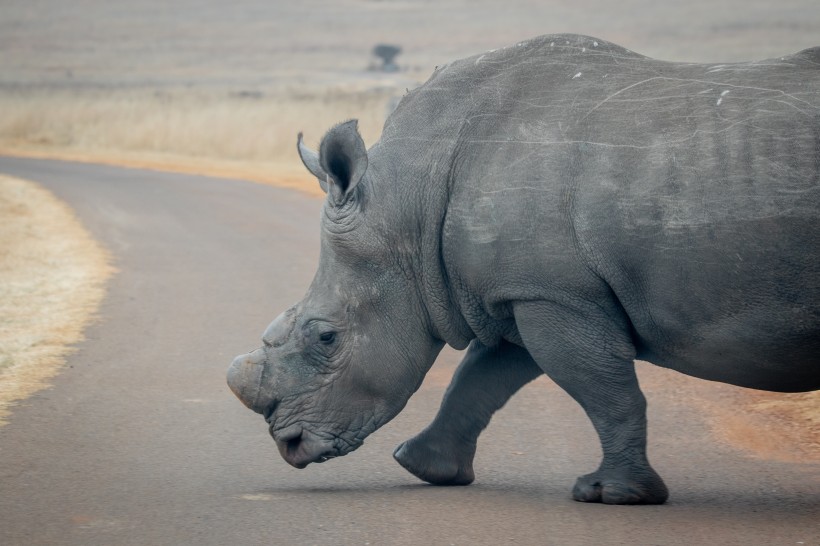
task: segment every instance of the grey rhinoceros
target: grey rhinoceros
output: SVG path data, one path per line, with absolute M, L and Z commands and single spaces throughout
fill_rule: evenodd
M 439 67 L 427 82 L 406 95 L 386 122 L 381 139 L 367 151 L 353 120 L 328 131 L 316 154 L 298 140 L 300 157 L 327 193 L 321 220 L 321 250 L 318 271 L 303 300 L 276 318 L 263 335 L 263 347 L 235 359 L 228 373 L 228 385 L 246 406 L 263 415 L 283 458 L 296 468 L 350 453 L 405 406 L 444 344 L 467 350 L 432 425 L 397 448 L 394 458 L 417 477 L 434 484 L 469 484 L 474 478 L 472 463 L 478 437 L 493 415 L 524 384 L 545 373 L 580 403 L 593 423 L 604 450 L 599 469 L 578 479 L 572 494 L 576 500 L 610 503 L 663 503 L 668 497 L 666 485 L 646 460 L 646 402 L 636 379 L 633 361 L 638 358 L 700 378 L 771 391 L 806 391 L 820 388 L 820 47 L 773 60 L 715 65 L 655 61 L 597 38 L 554 34 Z

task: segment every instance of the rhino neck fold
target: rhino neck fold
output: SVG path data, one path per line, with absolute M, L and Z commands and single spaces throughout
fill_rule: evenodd
M 441 104 L 451 104 L 448 98 L 449 91 L 445 88 L 423 86 L 407 93 L 387 120 L 380 140 L 370 151 L 371 158 L 386 177 L 378 177 L 373 181 L 385 188 L 381 194 L 394 194 L 390 201 L 398 207 L 390 207 L 405 224 L 416 229 L 407 231 L 417 240 L 417 251 L 412 258 L 417 283 L 433 335 L 456 349 L 464 349 L 476 336 L 462 314 L 448 276 L 443 248 L 444 228 L 454 181 L 458 170 L 460 151 L 469 124 L 459 112 L 444 112 Z M 442 72 L 437 70 L 431 81 Z
M 399 221 L 403 227 L 401 237 L 415 240 L 415 244 L 411 244 L 407 258 L 411 266 L 419 294 L 426 312 L 432 335 L 457 349 L 465 349 L 475 335 L 462 315 L 454 298 L 446 268 L 442 242 L 444 225 L 448 208 L 450 191 L 448 174 L 435 172 L 435 165 L 445 163 L 441 160 L 418 165 L 414 172 L 404 172 L 396 177 L 405 180 L 390 180 L 392 196 L 385 203 L 386 209 L 398 212 L 393 218 L 393 222 Z M 373 155 L 390 155 L 382 148 L 376 147 Z M 382 172 L 389 172 L 396 176 L 396 170 L 386 169 Z M 384 196 L 387 192 L 376 192 Z
M 448 277 L 444 259 L 442 239 L 448 199 L 445 192 L 440 216 L 436 218 L 428 216 L 424 224 L 425 230 L 422 237 L 421 245 L 422 267 L 421 290 L 427 312 L 436 337 L 444 341 L 455 349 L 465 349 L 475 335 L 460 312 L 459 307 L 454 300 L 450 282 Z

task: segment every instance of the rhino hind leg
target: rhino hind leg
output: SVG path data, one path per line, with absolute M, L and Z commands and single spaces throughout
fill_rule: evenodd
M 647 464 L 645 468 L 640 468 L 637 474 L 634 468 L 625 473 L 624 468 L 604 469 L 595 472 L 578 478 L 572 492 L 574 499 L 581 502 L 601 502 L 607 504 L 663 504 L 668 497 L 668 491 L 663 481 L 657 473 Z
M 573 490 L 573 498 L 578 501 L 612 504 L 663 504 L 668 497 L 668 491 L 663 481 L 648 462 L 646 451 L 647 440 L 646 401 L 639 387 L 634 368 L 634 349 L 626 321 L 614 310 L 603 311 L 600 307 L 572 309 L 566 306 L 544 302 L 526 302 L 515 306 L 516 322 L 524 344 L 539 366 L 583 407 L 598 433 L 604 457 L 597 471 L 579 478 Z
M 508 399 L 524 385 L 543 373 L 524 348 L 504 342 L 496 347 L 488 348 L 473 341 L 457 370 L 446 392 L 438 413 L 433 422 L 421 433 L 400 445 L 394 453 L 394 458 L 407 470 L 422 480 L 435 485 L 467 485 L 474 480 L 473 462 L 478 437 L 489 423 L 492 415 L 506 403 Z

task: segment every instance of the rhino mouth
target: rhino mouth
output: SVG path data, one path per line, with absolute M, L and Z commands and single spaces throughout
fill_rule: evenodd
M 299 426 L 293 426 L 280 430 L 275 430 L 272 423 L 269 431 L 276 444 L 281 456 L 287 463 L 296 468 L 302 469 L 312 463 L 321 463 L 333 458 L 343 455 L 331 443 L 319 436 Z
M 322 463 L 334 458 L 341 457 L 357 449 L 363 444 L 364 440 L 377 426 L 372 429 L 362 429 L 348 438 L 346 434 L 341 434 L 330 431 L 316 431 L 297 423 L 288 424 L 277 421 L 275 413 L 280 406 L 275 403 L 264 409 L 262 413 L 268 425 L 268 430 L 276 445 L 281 456 L 287 463 L 296 468 L 302 469 L 313 463 Z

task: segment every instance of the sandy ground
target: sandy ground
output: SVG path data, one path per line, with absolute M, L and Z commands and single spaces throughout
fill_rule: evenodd
M 48 385 L 48 380 L 57 374 L 73 344 L 81 340 L 83 331 L 91 320 L 104 295 L 105 280 L 114 272 L 107 253 L 84 229 L 70 208 L 44 189 L 32 182 L 0 175 L 0 217 L 3 221 L 0 237 L 0 353 L 0 426 L 4 423 L 15 402 L 26 398 Z
M 820 462 L 820 391 L 805 393 L 775 393 L 758 391 L 671 374 L 649 363 L 639 362 L 637 366 L 642 387 L 653 395 L 671 402 L 680 402 L 683 396 L 688 397 L 685 402 L 703 411 L 706 416 L 715 440 L 746 451 L 753 456 L 764 459 L 795 463 Z

